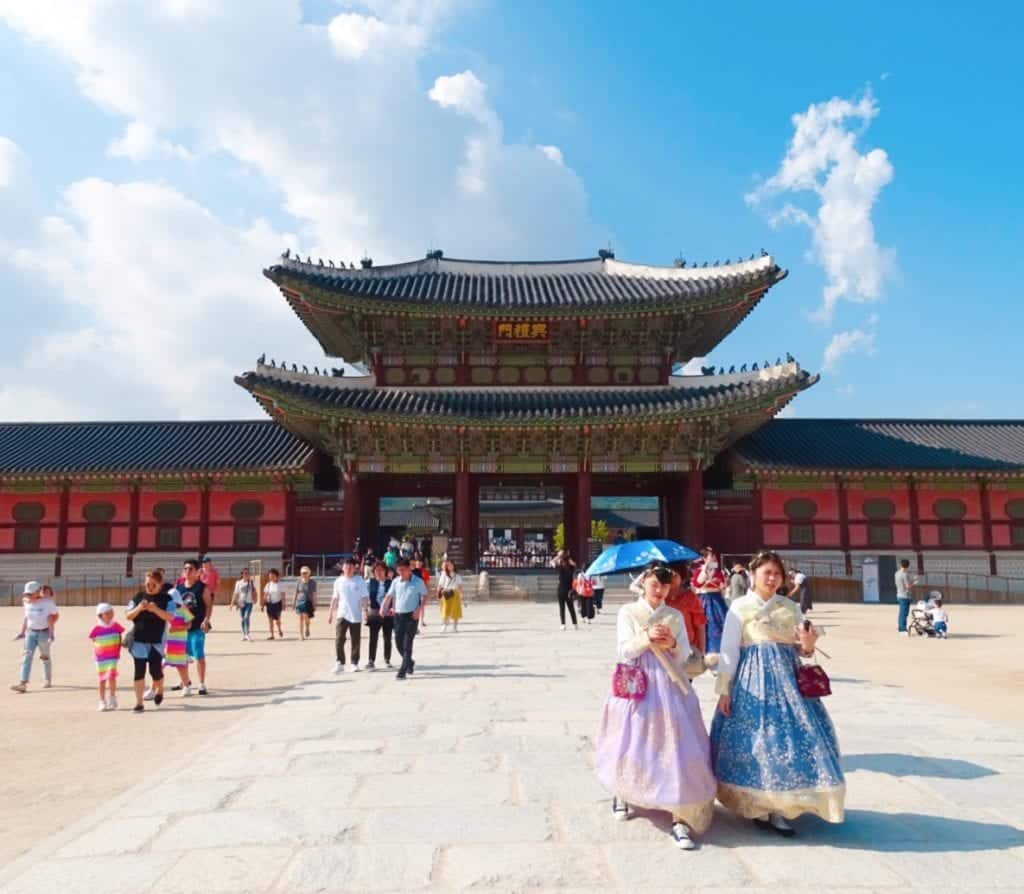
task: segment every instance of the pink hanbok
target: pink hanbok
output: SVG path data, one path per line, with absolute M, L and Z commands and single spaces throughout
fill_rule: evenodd
M 618 661 L 638 663 L 648 678 L 647 694 L 639 700 L 607 696 L 596 741 L 596 773 L 605 789 L 632 806 L 667 811 L 699 835 L 710 826 L 717 786 L 711 768 L 709 741 L 696 694 L 686 682 L 685 663 L 690 650 L 682 614 L 665 606 L 654 612 L 643 597 L 621 608 L 618 615 Z M 668 625 L 679 643 L 677 654 L 661 653 L 675 671 L 672 676 L 653 652 L 646 630 L 652 622 Z

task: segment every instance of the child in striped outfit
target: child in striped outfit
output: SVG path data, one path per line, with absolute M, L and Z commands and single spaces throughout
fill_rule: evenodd
M 116 688 L 122 637 L 125 629 L 114 620 L 114 608 L 108 603 L 99 603 L 96 608 L 98 623 L 88 634 L 93 643 L 98 676 L 99 703 L 97 711 L 117 710 Z
M 188 696 L 192 694 L 188 667 L 187 642 L 188 632 L 194 615 L 184 603 L 180 592 L 176 588 L 169 591 L 171 602 L 170 609 L 172 616 L 166 635 L 164 667 L 175 667 L 181 682 L 181 696 Z

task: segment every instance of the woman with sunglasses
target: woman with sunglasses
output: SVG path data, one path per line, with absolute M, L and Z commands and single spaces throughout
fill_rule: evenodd
M 615 819 L 626 820 L 632 807 L 667 811 L 673 815 L 672 840 L 676 847 L 691 851 L 695 846 L 693 837 L 707 830 L 712 817 L 716 785 L 711 769 L 709 743 L 696 694 L 686 681 L 685 668 L 690 649 L 682 614 L 664 605 L 674 573 L 663 564 L 649 567 L 640 580 L 644 594 L 635 602 L 622 606 L 617 617 L 618 662 L 635 664 L 646 677 L 647 689 L 642 698 L 624 698 L 611 693 L 606 701 L 595 745 L 597 775 L 603 786 L 613 794 L 612 809 Z
M 748 567 L 753 581 L 751 592 L 732 602 L 725 623 L 716 684 L 719 701 L 711 729 L 712 757 L 718 784 L 718 799 L 727 808 L 786 838 L 796 834 L 789 821 L 807 812 L 833 823 L 843 822 L 845 785 L 836 733 L 821 699 L 803 696 L 797 685 L 798 661 L 813 657 L 818 633 L 804 622 L 799 606 L 778 591 L 786 578 L 782 560 L 775 552 L 764 550 L 755 555 Z

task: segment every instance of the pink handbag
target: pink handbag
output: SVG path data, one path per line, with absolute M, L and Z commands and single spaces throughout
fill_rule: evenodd
M 635 700 L 642 700 L 647 693 L 648 683 L 646 674 L 642 668 L 635 664 L 618 663 L 613 674 L 612 683 L 612 693 L 614 697 Z

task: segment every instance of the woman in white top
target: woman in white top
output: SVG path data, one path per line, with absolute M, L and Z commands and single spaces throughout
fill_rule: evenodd
M 276 623 L 278 637 L 284 639 L 281 623 L 281 616 L 285 606 L 285 597 L 279 581 L 281 576 L 276 568 L 271 568 L 268 572 L 268 579 L 263 588 L 261 604 L 261 610 L 265 610 L 267 615 L 270 635 L 267 640 L 275 640 L 274 629 Z
M 454 632 L 458 632 L 458 624 L 463 614 L 462 604 L 463 582 L 461 577 L 456 571 L 454 562 L 446 558 L 442 565 L 442 569 L 438 577 L 437 592 L 443 624 L 442 632 L 446 632 L 450 621 L 453 625 Z
M 252 609 L 255 603 L 255 587 L 250 577 L 248 567 L 240 570 L 240 576 L 235 585 L 232 598 L 232 608 L 238 608 L 240 613 L 242 637 L 242 641 L 251 641 L 250 629 Z
M 612 809 L 615 819 L 627 820 L 631 807 L 669 811 L 673 817 L 672 840 L 678 849 L 694 849 L 693 835 L 704 833 L 712 819 L 716 785 L 711 769 L 708 738 L 697 696 L 686 680 L 686 661 L 691 651 L 682 614 L 664 605 L 674 573 L 664 565 L 653 565 L 641 577 L 644 595 L 619 609 L 617 625 L 618 662 L 635 664 L 647 681 L 646 693 L 640 699 L 608 695 L 595 743 L 595 770 L 602 785 L 613 794 Z
M 797 685 L 798 658 L 812 658 L 818 633 L 804 621 L 798 605 L 777 591 L 786 579 L 782 560 L 775 552 L 764 550 L 754 556 L 749 566 L 753 581 L 751 592 L 731 603 L 724 625 L 716 685 L 720 699 L 711 730 L 712 759 L 718 782 L 718 800 L 730 810 L 786 837 L 796 834 L 788 821 L 808 812 L 829 822 L 840 823 L 844 817 L 845 784 L 836 733 L 821 699 L 802 695 Z

